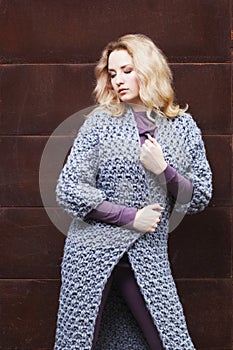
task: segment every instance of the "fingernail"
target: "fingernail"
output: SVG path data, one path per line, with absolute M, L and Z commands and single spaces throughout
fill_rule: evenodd
M 148 133 L 145 135 L 149 138 L 152 138 L 152 136 Z

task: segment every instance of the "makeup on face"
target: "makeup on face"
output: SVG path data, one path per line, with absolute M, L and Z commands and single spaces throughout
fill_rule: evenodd
M 108 64 L 108 72 L 110 77 L 111 83 L 113 89 L 119 97 L 122 102 L 125 102 L 137 104 L 142 104 L 139 94 L 140 89 L 138 77 L 134 67 L 133 60 L 132 58 L 126 50 L 115 50 L 109 55 Z

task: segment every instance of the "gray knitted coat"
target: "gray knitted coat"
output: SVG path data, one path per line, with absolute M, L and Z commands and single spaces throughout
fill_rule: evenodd
M 156 124 L 158 128 L 156 139 L 162 147 L 166 161 L 180 173 L 191 180 L 194 187 L 193 196 L 189 204 L 181 205 L 173 200 L 159 184 L 156 176 L 142 166 L 140 159 L 140 140 L 136 123 L 131 109 L 127 108 L 123 117 L 113 117 L 104 111 L 94 111 L 81 127 L 75 140 L 71 152 L 59 178 L 56 192 L 58 201 L 73 218 L 66 240 L 62 265 L 62 282 L 56 332 L 55 350 L 91 350 L 93 333 L 104 286 L 113 269 L 125 252 L 127 252 L 136 279 L 151 315 L 160 335 L 165 350 L 191 350 L 195 349 L 188 332 L 182 308 L 171 272 L 167 251 L 170 217 L 176 217 L 175 212 L 195 213 L 204 209 L 210 200 L 212 190 L 211 181 L 211 174 L 199 128 L 189 114 L 170 119 L 156 115 Z M 104 312 L 99 338 L 95 350 L 146 350 L 148 347 L 138 326 L 117 291 L 113 288 L 109 296 L 107 305 Z M 158 202 L 165 208 L 162 219 L 155 233 L 146 233 L 93 220 L 85 220 L 85 215 L 104 200 L 123 205 L 139 208 Z

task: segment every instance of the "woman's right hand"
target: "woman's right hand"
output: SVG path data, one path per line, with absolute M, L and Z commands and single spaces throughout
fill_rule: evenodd
M 139 231 L 148 232 L 153 233 L 151 232 L 155 232 L 156 229 L 162 215 L 160 211 L 164 209 L 163 207 L 162 207 L 157 203 L 155 204 L 148 205 L 141 209 L 137 211 L 133 224 L 133 228 Z

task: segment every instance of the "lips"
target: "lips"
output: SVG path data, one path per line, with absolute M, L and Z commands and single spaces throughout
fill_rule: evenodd
M 119 94 L 122 94 L 127 92 L 129 90 L 126 88 L 122 88 L 118 90 Z

